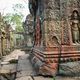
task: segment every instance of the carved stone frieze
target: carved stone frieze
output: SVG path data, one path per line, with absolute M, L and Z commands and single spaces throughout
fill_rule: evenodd
M 52 20 L 53 21 L 45 21 L 45 32 L 46 30 L 45 34 L 46 42 L 46 46 L 51 47 L 56 46 L 61 43 L 61 34 L 60 21 L 56 21 Z
M 45 5 L 44 10 L 44 17 L 50 19 L 58 19 L 59 21 L 60 17 L 60 0 L 45 0 L 45 2 L 44 7 Z
M 45 0 L 45 9 L 53 9 L 55 5 L 54 6 L 54 1 L 52 0 Z
M 62 44 L 66 45 L 70 44 L 69 31 L 69 26 L 67 20 L 63 20 L 61 23 L 62 29 Z
M 46 9 L 44 16 L 45 19 L 53 20 L 51 19 L 56 20 L 60 20 L 60 11 L 58 10 L 54 10 Z
M 78 10 L 79 14 L 80 12 L 80 0 L 68 0 L 67 3 L 67 12 L 68 16 L 72 16 L 71 15 L 74 10 Z
M 80 8 L 80 0 L 67 0 L 68 2 L 68 7 L 79 8 Z
M 67 17 L 67 0 L 59 0 L 61 1 L 60 4 L 60 13 L 61 11 L 60 15 L 62 19 L 66 19 Z
M 60 7 L 60 0 L 44 0 L 45 4 L 45 9 L 58 9 L 59 11 Z

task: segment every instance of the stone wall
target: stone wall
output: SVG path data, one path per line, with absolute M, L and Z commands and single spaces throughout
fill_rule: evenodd
M 48 1 L 44 0 L 44 23 L 43 23 L 45 28 L 44 28 L 45 30 L 44 34 L 45 32 L 45 40 L 44 40 L 46 43 L 45 42 L 46 46 L 50 47 L 54 46 L 58 44 L 68 45 L 72 44 L 72 40 L 71 27 L 70 23 L 72 23 L 70 21 L 71 15 L 74 10 L 78 10 L 76 11 L 80 12 L 80 8 L 79 4 L 80 4 L 79 0 L 46 0 Z M 55 42 L 56 41 L 58 42 Z M 54 43 L 56 44 L 53 44 Z
M 25 40 L 25 46 L 30 47 L 34 46 L 33 45 L 33 40 L 34 42 L 33 37 L 34 33 L 34 29 L 33 25 L 34 27 L 33 20 L 34 20 L 31 14 L 30 14 L 26 16 L 26 19 L 24 23 L 23 24 L 24 32 L 25 32 L 24 36 Z
M 44 24 L 43 22 L 45 29 L 45 38 L 46 42 L 45 40 L 46 43 L 45 43 L 47 47 L 51 47 L 56 46 L 60 43 L 61 43 L 61 32 L 60 19 L 61 19 L 60 16 L 60 0 L 53 0 L 55 1 L 51 0 L 46 0 L 48 1 L 44 0 Z
M 74 10 L 77 10 L 80 14 L 80 1 L 78 0 L 39 0 L 38 3 L 37 10 L 36 10 L 36 14 L 33 16 L 35 17 L 39 16 L 42 22 L 41 23 L 41 32 L 42 30 L 41 36 L 42 34 L 41 41 L 45 46 L 50 47 L 57 46 L 58 43 L 58 45 L 60 44 L 67 45 L 71 45 L 73 43 L 72 40 L 71 25 L 71 16 Z M 35 2 L 37 1 L 35 0 L 34 0 Z M 36 7 L 34 8 L 36 9 Z M 37 22 L 37 19 L 36 20 Z
M 5 55 L 9 54 L 9 53 L 12 48 L 12 44 L 11 43 L 12 39 L 11 38 L 12 34 L 9 34 L 13 31 L 11 26 L 9 26 L 11 25 L 7 23 L 4 19 L 2 15 L 0 13 L 0 57 Z

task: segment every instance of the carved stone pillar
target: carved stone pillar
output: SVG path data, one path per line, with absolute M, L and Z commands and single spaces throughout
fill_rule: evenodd
M 60 7 L 61 17 L 61 21 L 62 33 L 62 40 L 61 44 L 65 45 L 69 45 L 70 43 L 70 36 L 69 29 L 68 20 L 67 7 L 67 0 L 60 0 Z
M 45 37 L 45 43 L 46 47 L 49 47 L 58 46 L 59 43 L 61 43 L 61 32 L 60 19 L 60 0 L 46 0 L 48 1 L 44 0 L 44 24 L 43 22 L 44 26 L 44 29 L 45 33 L 44 31 L 45 35 L 44 33 Z

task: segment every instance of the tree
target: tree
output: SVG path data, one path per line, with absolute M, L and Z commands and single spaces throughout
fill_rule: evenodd
M 10 24 L 12 24 L 16 26 L 16 28 L 15 28 L 17 32 L 22 32 L 23 30 L 22 24 L 23 14 L 20 12 L 18 11 L 24 8 L 25 7 L 21 4 L 14 4 L 16 5 L 12 5 L 14 6 L 12 7 L 14 11 L 14 13 L 7 13 L 5 17 L 4 15 L 5 22 L 6 21 Z

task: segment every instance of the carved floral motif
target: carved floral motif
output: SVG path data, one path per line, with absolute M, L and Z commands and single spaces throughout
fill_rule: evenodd
M 46 33 L 45 31 L 46 41 L 46 46 L 50 47 L 57 46 L 59 46 L 57 45 L 61 43 L 61 39 L 59 38 L 61 38 L 61 34 L 60 21 L 56 21 L 52 20 L 53 21 L 46 21 L 45 23 L 47 27 L 45 29 Z

